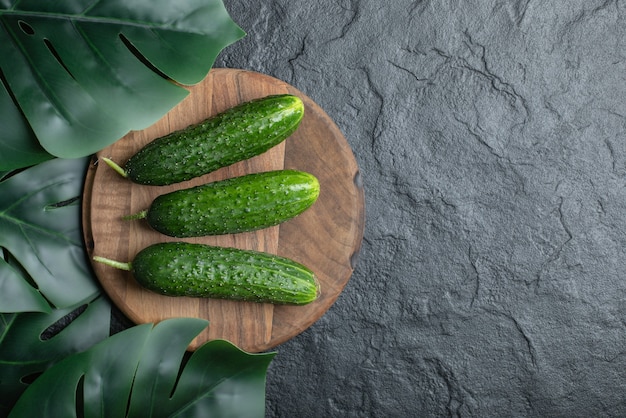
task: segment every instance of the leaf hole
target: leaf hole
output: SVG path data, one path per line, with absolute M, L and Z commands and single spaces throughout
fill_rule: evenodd
M 28 23 L 22 20 L 19 20 L 18 23 L 20 29 L 27 35 L 31 36 L 35 34 L 35 31 L 33 27 Z
M 84 418 L 85 416 L 84 392 L 84 387 L 85 375 L 82 375 L 79 380 L 76 387 L 75 398 L 76 402 L 75 403 L 76 418 Z
M 80 199 L 80 196 L 76 196 L 66 200 L 49 204 L 45 206 L 44 210 L 49 211 L 47 210 L 52 210 L 67 206 L 69 206 L 76 202 Z
M 86 310 L 88 305 L 84 304 L 79 307 L 73 311 L 66 315 L 61 318 L 47 328 L 40 334 L 40 338 L 43 342 L 51 339 L 57 335 L 73 322 L 77 318 Z
M 6 249 L 2 247 L 2 252 L 4 260 L 7 263 L 15 270 L 19 271 L 21 277 L 32 287 L 37 290 L 39 290 L 39 286 L 32 277 L 18 260 Z M 43 294 L 41 295 L 45 298 Z
M 33 383 L 43 372 L 44 371 L 41 371 L 33 373 L 24 376 L 20 378 L 20 382 L 24 384 L 29 385 Z
M 2 86 L 4 88 L 11 98 L 16 107 L 20 108 L 19 107 L 18 103 L 11 89 L 4 73 L 0 67 L 0 83 Z
M 15 106 L 19 111 L 26 120 L 26 118 L 13 92 L 10 87 L 5 75 L 0 67 L 0 91 L 3 87 L 6 92 L 13 102 Z M 5 180 L 10 177 L 26 169 L 28 167 L 22 167 L 24 168 L 17 169 L 10 172 L 6 173 L 2 176 L 2 180 Z M 32 129 L 29 129 L 31 133 L 32 133 Z
M 170 394 L 170 399 L 173 398 L 178 386 L 184 370 L 192 355 L 193 354 L 188 351 L 184 353 L 177 375 L 177 376 L 171 391 Z
M 120 33 L 119 37 L 122 42 L 131 53 L 143 64 L 156 74 L 161 77 L 169 81 L 172 81 L 170 77 L 169 77 L 150 62 L 132 43 L 127 37 Z
M 44 38 L 44 42 L 46 46 L 51 53 L 57 61 L 70 76 L 75 79 L 75 78 L 58 53 L 56 49 L 50 40 Z

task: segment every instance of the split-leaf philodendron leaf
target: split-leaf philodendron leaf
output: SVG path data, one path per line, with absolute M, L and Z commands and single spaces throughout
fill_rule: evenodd
M 0 247 L 0 313 L 35 312 L 50 312 L 51 308 L 44 296 L 31 284 L 33 281 L 23 269 L 17 266 L 1 257 L 3 252 Z M 12 258 L 10 254 L 6 256 Z
M 99 295 L 93 300 L 88 302 L 86 308 L 78 311 L 79 315 L 68 324 L 62 318 L 76 311 L 79 307 L 60 309 L 47 313 L 32 312 L 24 313 L 0 314 L 0 417 L 6 417 L 11 409 L 28 386 L 28 382 L 60 360 L 70 355 L 84 351 L 109 336 L 111 311 L 109 300 Z M 50 338 L 43 339 L 50 327 L 54 329 L 54 335 Z M 65 326 L 58 331 L 56 321 L 62 321 Z
M 0 249 L 9 254 L 0 263 L 0 288 L 7 292 L 0 291 L 0 312 L 14 312 L 27 310 L 46 311 L 43 301 L 37 297 L 34 289 L 55 307 L 61 308 L 75 305 L 91 298 L 100 292 L 86 258 L 81 231 L 80 202 L 88 158 L 75 159 L 56 159 L 39 164 L 0 181 Z M 28 294 L 29 308 L 14 309 L 16 301 L 10 298 L 19 294 Z
M 112 336 L 84 352 L 67 357 L 40 376 L 24 393 L 11 412 L 8 418 L 35 417 L 45 418 L 100 417 L 265 417 L 265 381 L 267 368 L 274 354 L 247 354 L 223 339 L 210 341 L 195 351 L 188 360 L 184 361 L 185 350 L 192 339 L 207 325 L 206 321 L 189 318 L 164 320 L 154 327 L 150 324 L 135 326 Z
M 180 84 L 195 84 L 205 77 L 221 49 L 244 36 L 244 32 L 232 21 L 221 0 L 78 0 L 72 1 L 0 0 L 0 121 L 3 128 L 0 137 L 0 171 L 24 167 L 44 161 L 52 157 L 74 158 L 87 156 L 109 145 L 129 131 L 142 129 L 154 123 L 189 93 Z

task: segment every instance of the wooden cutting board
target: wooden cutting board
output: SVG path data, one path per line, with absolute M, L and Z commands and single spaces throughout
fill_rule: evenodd
M 209 326 L 190 345 L 191 351 L 211 339 L 226 339 L 249 352 L 261 352 L 275 347 L 302 332 L 322 316 L 337 299 L 351 277 L 363 236 L 364 222 L 364 195 L 357 164 L 350 147 L 334 122 L 316 103 L 289 84 L 263 74 L 235 69 L 212 69 L 203 82 L 191 87 L 189 96 L 154 125 L 142 131 L 132 132 L 95 156 L 86 175 L 83 205 L 83 223 L 85 243 L 90 256 L 97 255 L 121 261 L 131 261 L 140 250 L 153 243 L 177 240 L 155 232 L 143 221 L 123 221 L 121 217 L 146 209 L 157 195 L 179 189 L 248 173 L 287 168 L 302 170 L 317 175 L 322 189 L 317 202 L 303 214 L 280 225 L 256 232 L 189 239 L 185 241 L 258 250 L 289 257 L 311 268 L 317 275 L 321 284 L 321 297 L 313 303 L 303 306 L 285 306 L 204 298 L 170 297 L 155 294 L 140 287 L 129 273 L 96 262 L 92 263 L 96 275 L 110 298 L 127 317 L 136 323 L 154 323 L 171 317 L 195 317 L 209 320 Z M 267 95 L 289 93 L 300 96 L 305 104 L 305 115 L 297 131 L 285 141 L 262 155 L 233 165 L 196 179 L 170 186 L 141 186 L 121 177 L 105 164 L 98 161 L 98 157 L 108 157 L 121 164 L 147 143 L 158 137 L 200 121 L 239 103 Z

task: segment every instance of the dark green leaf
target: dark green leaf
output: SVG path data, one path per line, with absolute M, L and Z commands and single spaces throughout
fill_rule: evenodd
M 183 367 L 184 352 L 190 341 L 206 326 L 206 322 L 198 319 L 180 318 L 164 321 L 153 327 L 149 324 L 136 326 L 115 335 L 84 352 L 69 357 L 55 365 L 36 380 L 24 393 L 12 411 L 10 417 L 61 417 L 68 418 L 80 416 L 93 417 L 168 417 L 172 416 L 199 417 L 264 417 L 266 371 L 274 354 L 251 354 L 245 353 L 226 341 L 212 341 L 198 348 Z
M 0 136 L 0 169 L 5 170 L 10 170 L 30 166 L 52 158 L 50 154 L 43 149 L 22 113 L 15 105 L 4 83 L 0 83 L 0 117 L 2 121 L 3 132 Z M 2 80 L 2 74 L 0 65 L 0 80 Z
M 76 200 L 81 195 L 86 166 L 88 158 L 72 160 L 56 159 L 45 162 L 0 181 L 0 246 L 10 253 L 15 261 L 27 274 L 16 274 L 18 270 L 0 266 L 4 271 L 2 281 L 23 279 L 27 276 L 32 278 L 39 292 L 56 307 L 62 308 L 75 305 L 91 298 L 99 292 L 85 255 L 81 231 L 80 200 Z
M 43 296 L 31 285 L 32 281 L 23 270 L 15 267 L 10 264 L 2 258 L 0 258 L 0 313 L 35 312 L 50 312 L 51 308 L 49 304 Z
M 0 113 L 4 134 L 0 140 L 0 171 L 28 162 L 35 162 L 47 158 L 46 152 L 64 158 L 71 158 L 87 156 L 107 146 L 131 130 L 142 129 L 154 123 L 188 94 L 187 90 L 175 83 L 192 84 L 201 81 L 208 72 L 221 49 L 245 35 L 231 19 L 221 0 L 78 0 L 69 2 L 30 0 L 14 1 L 0 1 L 0 103 Z M 33 141 L 33 134 L 41 145 Z
M 110 322 L 110 304 L 106 298 L 99 297 L 89 303 L 82 313 L 63 328 L 56 330 L 56 335 L 46 340 L 42 340 L 42 334 L 61 319 L 75 311 L 76 307 L 56 310 L 49 313 L 0 314 L 0 417 L 6 417 L 9 411 L 27 387 L 27 380 L 32 379 L 58 361 L 72 354 L 83 351 L 109 336 Z

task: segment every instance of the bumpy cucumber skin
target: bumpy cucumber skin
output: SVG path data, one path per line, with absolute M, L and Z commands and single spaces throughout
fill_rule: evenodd
M 181 242 L 169 242 L 154 244 L 140 251 L 132 262 L 132 273 L 138 283 L 145 288 L 157 293 L 170 296 L 204 297 L 281 304 L 302 305 L 310 303 L 318 298 L 320 290 L 319 284 L 313 272 L 305 266 L 290 259 L 262 252 Z
M 202 122 L 156 139 L 144 147 L 129 159 L 124 167 L 127 177 L 135 183 L 155 186 L 172 184 L 188 180 L 261 154 L 283 141 L 297 129 L 304 115 L 304 105 L 300 98 L 294 95 L 284 94 L 268 96 L 240 104 Z
M 179 238 L 246 232 L 273 226 L 286 221 L 300 214 L 314 204 L 320 194 L 320 185 L 316 177 L 310 173 L 294 170 L 278 170 L 245 175 L 160 195 L 151 204 L 146 215 L 147 222 L 155 230 L 166 235 Z

